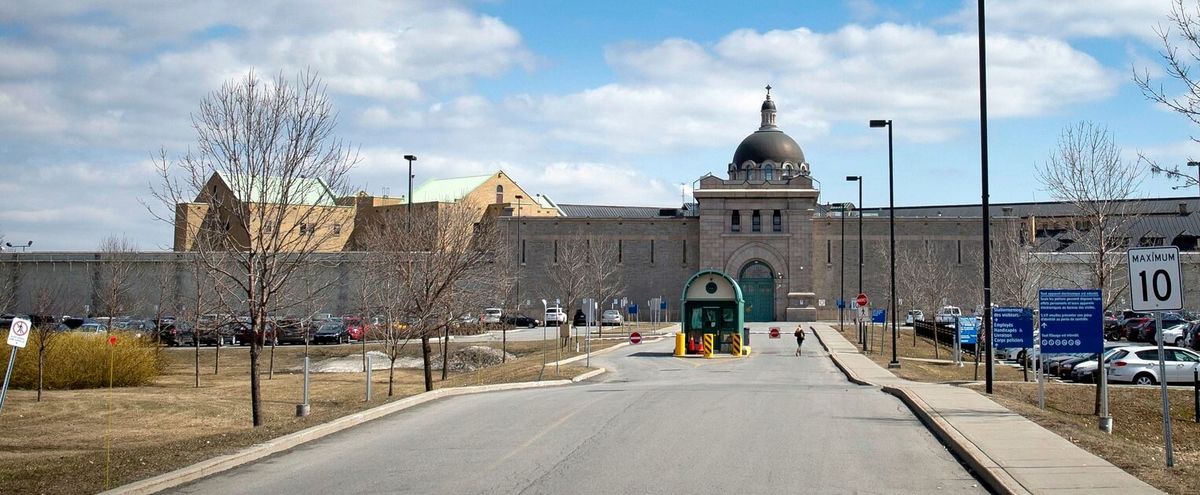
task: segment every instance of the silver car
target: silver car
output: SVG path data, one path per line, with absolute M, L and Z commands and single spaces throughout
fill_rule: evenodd
M 1128 383 L 1139 385 L 1153 385 L 1159 383 L 1161 379 L 1159 367 L 1159 352 L 1157 346 L 1126 347 L 1110 357 L 1107 364 L 1109 381 Z M 1193 382 L 1193 372 L 1200 363 L 1200 354 L 1190 350 L 1176 347 L 1165 347 L 1163 352 L 1167 383 Z
M 601 316 L 601 325 L 614 325 L 618 326 L 623 324 L 623 319 L 619 311 L 611 309 L 609 310 L 604 310 Z

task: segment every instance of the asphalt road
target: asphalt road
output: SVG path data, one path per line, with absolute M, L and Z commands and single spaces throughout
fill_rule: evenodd
M 757 333 L 752 338 L 753 356 L 741 359 L 680 359 L 670 357 L 670 341 L 626 347 L 593 360 L 611 370 L 589 383 L 548 389 L 499 392 L 452 398 L 413 408 L 286 452 L 179 488 L 173 493 L 252 494 L 353 493 L 578 493 L 582 494 L 809 493 L 985 493 L 979 485 L 898 400 L 873 388 L 850 385 L 811 338 L 802 357 L 795 357 L 792 337 L 773 340 Z

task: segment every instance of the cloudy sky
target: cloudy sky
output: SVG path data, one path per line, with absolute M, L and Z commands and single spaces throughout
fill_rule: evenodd
M 764 85 L 772 84 L 781 127 L 800 143 L 822 190 L 822 202 L 856 200 L 857 189 L 843 181 L 845 174 L 865 175 L 866 206 L 886 206 L 886 132 L 865 125 L 872 118 L 894 119 L 897 205 L 977 203 L 980 197 L 978 83 L 975 1 L 935 1 L 520 1 L 313 1 L 111 2 L 8 0 L 0 4 L 0 198 L 0 235 L 13 244 L 34 240 L 34 250 L 93 250 L 104 236 L 123 233 L 148 250 L 170 248 L 171 227 L 155 220 L 142 204 L 154 179 L 152 157 L 160 148 L 181 155 L 195 139 L 189 115 L 208 92 L 252 69 L 266 75 L 312 68 L 323 77 L 340 113 L 338 133 L 361 148 L 363 160 L 351 176 L 358 189 L 401 196 L 406 188 L 404 154 L 417 154 L 416 181 L 505 170 L 527 189 L 567 203 L 674 206 L 704 173 L 723 174 L 740 139 L 757 128 Z M 1131 160 L 1140 152 L 1166 165 L 1200 157 L 1191 137 L 1200 133 L 1184 119 L 1148 102 L 1130 80 L 1134 69 L 1161 75 L 1155 26 L 1165 22 L 1169 2 L 1140 0 L 1011 0 L 988 3 L 989 124 L 992 200 L 998 202 L 1048 199 L 1032 178 L 1064 126 L 1084 119 L 1106 125 Z M 1142 187 L 1146 196 L 1180 196 L 1167 179 L 1151 176 Z

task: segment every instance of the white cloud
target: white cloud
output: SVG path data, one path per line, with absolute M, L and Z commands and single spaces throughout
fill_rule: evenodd
M 985 28 L 989 34 L 999 32 L 1060 38 L 1111 38 L 1131 36 L 1149 40 L 1158 39 L 1153 29 L 1165 21 L 1170 9 L 1170 2 L 1161 0 L 1007 0 L 1003 2 L 989 2 L 985 8 Z M 950 22 L 959 23 L 969 30 L 975 30 L 977 25 L 976 0 L 963 0 L 963 9 L 948 18 Z

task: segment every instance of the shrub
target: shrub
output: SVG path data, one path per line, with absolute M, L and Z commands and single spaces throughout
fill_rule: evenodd
M 107 387 L 109 383 L 110 353 L 112 361 L 112 385 L 117 387 L 136 386 L 149 383 L 163 371 L 165 364 L 160 348 L 154 343 L 127 332 L 93 333 L 68 332 L 55 334 L 46 351 L 43 374 L 43 389 L 51 390 L 97 388 Z M 27 347 L 19 350 L 10 385 L 15 388 L 37 389 L 38 334 L 34 332 L 30 336 Z M 108 335 L 117 337 L 117 345 L 108 345 Z

